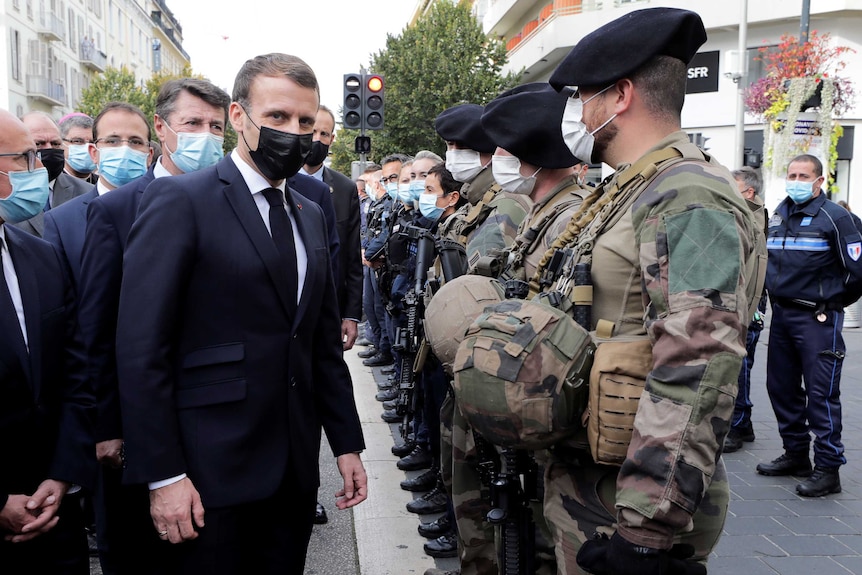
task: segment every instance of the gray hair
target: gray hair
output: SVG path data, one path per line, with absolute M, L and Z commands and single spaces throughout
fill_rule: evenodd
M 747 188 L 750 187 L 754 190 L 756 196 L 762 197 L 762 184 L 760 175 L 754 169 L 749 166 L 745 166 L 741 168 L 733 171 L 732 174 L 735 179 L 742 182 Z
M 77 114 L 75 115 L 71 115 L 63 121 L 59 126 L 62 138 L 66 138 L 70 130 L 74 128 L 81 128 L 85 129 L 89 132 L 92 132 L 94 120 L 90 116 Z
M 429 159 L 433 161 L 437 164 L 441 164 L 445 162 L 440 156 L 433 152 L 428 150 L 421 150 L 414 156 L 414 160 Z

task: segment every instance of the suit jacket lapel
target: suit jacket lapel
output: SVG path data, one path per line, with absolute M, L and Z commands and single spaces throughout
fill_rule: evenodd
M 297 307 L 297 312 L 293 324 L 292 332 L 295 332 L 308 307 L 314 291 L 320 289 L 314 280 L 315 276 L 314 271 L 326 262 L 320 262 L 317 256 L 316 244 L 311 227 L 314 223 L 309 221 L 309 210 L 303 210 L 302 196 L 290 189 L 286 188 L 287 199 L 290 204 L 292 214 L 296 223 L 298 232 L 303 241 L 307 257 L 306 274 L 301 298 Z
M 287 287 L 288 281 L 285 271 L 279 264 L 280 258 L 276 247 L 263 222 L 260 214 L 248 188 L 238 171 L 233 164 L 233 160 L 227 157 L 219 165 L 219 170 L 220 177 L 229 183 L 223 188 L 223 192 L 263 262 L 276 288 L 281 304 L 288 316 L 290 322 L 294 316 L 296 294 L 290 294 Z M 233 178 L 228 174 L 234 172 Z M 230 168 L 225 168 L 229 162 Z
M 18 339 L 16 343 L 16 350 L 25 373 L 30 381 L 35 398 L 39 397 L 41 376 L 41 347 L 39 343 L 41 339 L 41 303 L 39 299 L 38 285 L 34 270 L 28 265 L 28 261 L 32 261 L 32 256 L 26 247 L 12 240 L 7 232 L 7 240 L 12 256 L 21 296 L 30 351 L 25 346 L 23 338 Z M 17 316 L 10 319 L 17 323 Z

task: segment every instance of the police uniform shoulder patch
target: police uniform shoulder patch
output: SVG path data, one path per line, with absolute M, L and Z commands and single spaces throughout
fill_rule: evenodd
M 862 242 L 854 242 L 847 245 L 847 252 L 849 257 L 854 261 L 858 261 L 862 253 Z
M 769 227 L 780 226 L 783 220 L 780 214 L 776 213 L 774 213 L 770 218 L 768 224 Z

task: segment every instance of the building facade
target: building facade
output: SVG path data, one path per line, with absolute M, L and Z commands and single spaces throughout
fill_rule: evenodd
M 742 18 L 741 2 L 716 2 L 709 0 L 664 1 L 630 0 L 475 0 L 473 10 L 487 34 L 505 40 L 509 57 L 507 71 L 520 72 L 523 82 L 546 81 L 559 62 L 581 38 L 593 30 L 631 10 L 661 6 L 690 9 L 700 14 L 707 29 L 708 40 L 690 65 L 686 102 L 682 116 L 683 128 L 700 144 L 727 166 L 733 168 L 742 164 L 743 158 L 735 158 L 737 84 L 724 73 L 732 68 L 733 52 L 738 51 L 739 25 Z M 850 114 L 839 120 L 845 131 L 838 147 L 838 163 L 834 177 L 839 189 L 832 199 L 844 199 L 851 205 L 862 205 L 862 168 L 857 160 L 854 171 L 854 151 L 862 152 L 862 74 L 862 0 L 824 0 L 810 3 L 810 29 L 830 33 L 835 43 L 855 49 L 846 59 L 849 64 L 841 74 L 856 80 L 856 105 Z M 760 47 L 778 44 L 783 34 L 799 35 L 802 1 L 760 0 L 748 2 L 747 23 L 747 46 L 748 75 L 741 81 L 749 83 L 763 75 L 762 67 L 756 58 Z M 746 113 L 745 148 L 750 152 L 763 153 L 763 125 Z M 767 206 L 774 206 L 785 195 L 780 182 L 766 182 Z
M 182 30 L 163 0 L 2 0 L 0 7 L 0 39 L 3 43 L 5 57 L 0 65 L 0 106 L 19 116 L 34 110 L 44 111 L 58 118 L 76 108 L 82 91 L 96 75 L 111 67 L 125 67 L 134 73 L 141 86 L 158 70 L 178 74 L 190 61 L 182 46 Z

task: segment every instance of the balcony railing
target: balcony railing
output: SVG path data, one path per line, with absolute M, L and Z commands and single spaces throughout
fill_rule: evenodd
M 80 51 L 80 56 L 81 64 L 91 70 L 97 72 L 104 72 L 107 67 L 107 59 L 106 55 L 97 49 L 91 44 L 85 41 L 82 41 Z
M 50 41 L 64 41 L 66 32 L 64 22 L 59 18 L 50 12 L 42 11 L 40 15 L 37 33 L 43 38 Z
M 28 96 L 44 101 L 52 105 L 64 106 L 66 103 L 66 93 L 63 85 L 52 79 L 40 76 L 27 76 L 27 90 Z

